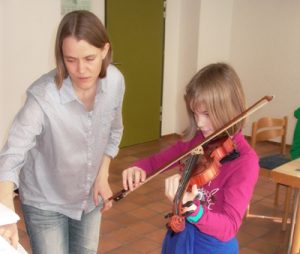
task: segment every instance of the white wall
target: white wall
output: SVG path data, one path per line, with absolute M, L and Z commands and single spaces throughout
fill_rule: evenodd
M 164 73 L 163 94 L 162 135 L 176 132 L 181 133 L 187 125 L 187 119 L 185 106 L 183 97 L 185 85 L 186 85 L 197 70 L 198 31 L 200 0 L 195 0 L 183 1 L 177 0 L 167 1 L 167 6 L 165 32 L 165 56 Z
M 186 114 L 186 109 L 184 100 L 183 96 L 185 92 L 186 85 L 190 80 L 192 76 L 196 73 L 197 69 L 198 42 L 199 20 L 199 16 L 200 2 L 202 1 L 196 0 L 190 0 L 188 1 L 180 1 L 181 5 L 180 6 L 180 31 L 179 42 L 178 81 L 177 94 L 175 108 L 174 112 L 177 116 L 177 120 L 175 124 L 177 131 L 182 132 L 187 126 L 188 120 Z
M 198 11 L 199 15 L 198 46 L 198 54 L 198 69 L 211 62 L 224 61 L 229 62 L 237 71 L 242 81 L 245 90 L 248 107 L 265 95 L 275 95 L 275 99 L 263 108 L 253 114 L 248 120 L 244 131 L 245 135 L 250 135 L 251 122 L 262 116 L 267 115 L 277 117 L 288 115 L 289 121 L 287 143 L 291 144 L 296 121 L 293 115 L 294 110 L 300 107 L 300 28 L 300 0 L 294 0 L 283 1 L 279 0 L 254 0 L 250 1 L 240 0 L 229 0 L 225 1 L 213 0 L 202 0 Z M 166 63 L 173 67 L 165 66 L 165 79 L 164 86 L 166 101 L 167 106 L 163 108 L 163 116 L 162 134 L 182 132 L 182 125 L 186 124 L 185 112 L 177 111 L 184 108 L 184 103 L 178 99 L 183 90 L 185 78 L 180 78 L 180 75 L 187 77 L 188 73 L 187 69 L 194 70 L 194 64 L 179 65 L 186 47 L 179 42 L 187 38 L 182 39 L 181 34 L 190 20 L 192 15 L 185 15 L 185 8 L 178 3 L 176 11 L 178 17 L 171 24 L 174 28 L 173 40 L 179 39 L 175 43 L 173 51 L 168 63 L 166 54 Z M 166 53 L 171 45 L 166 42 Z M 172 77 L 172 84 L 167 83 L 169 77 Z M 180 67 L 186 66 L 184 73 Z M 197 14 L 197 4 L 194 10 Z M 174 5 L 174 0 L 170 0 Z M 192 62 L 194 58 L 190 57 Z M 168 35 L 166 32 L 166 40 Z
M 228 61 L 230 57 L 231 30 L 232 24 L 232 12 L 233 0 L 220 1 L 218 0 L 212 0 L 208 1 L 201 1 L 200 13 L 199 28 L 198 37 L 199 35 L 198 54 L 198 69 L 200 69 L 206 65 L 215 62 L 224 61 Z
M 105 4 L 105 0 L 91 0 L 91 11 L 99 17 L 103 24 L 105 23 L 105 7 L 104 9 Z
M 177 116 L 175 108 L 176 104 L 178 82 L 179 56 L 179 40 L 180 32 L 178 28 L 180 25 L 180 19 L 178 18 L 180 15 L 180 0 L 175 0 L 171 1 L 167 1 L 166 13 L 165 26 L 165 41 L 164 64 L 164 68 L 162 104 L 162 135 L 178 132 L 176 128 L 175 130 Z
M 0 1 L 0 34 L 5 34 L 1 32 L 4 31 L 4 2 L 2 1 Z M 0 133 L 3 133 L 4 131 L 4 124 L 1 124 L 2 123 L 2 119 L 1 117 L 4 113 L 4 109 L 2 102 L 4 98 L 4 94 L 1 92 L 0 92 Z M 4 40 L 2 39 L 0 39 L 0 70 L 1 70 L 5 69 L 4 68 L 4 58 L 2 57 L 4 53 L 4 46 L 3 44 Z M 1 75 L 2 74 L 1 71 L 0 72 L 0 91 L 3 91 L 2 90 L 2 88 L 4 84 L 3 79 L 3 75 Z M 1 146 L 1 142 L 0 140 L 0 144 Z
M 37 0 L 26 1 L 14 0 L 6 0 L 2 2 L 2 8 L 4 23 L 1 32 L 2 49 L 1 56 L 3 63 L 0 74 L 2 78 L 1 83 L 1 113 L 0 117 L 1 129 L 1 144 L 3 142 L 13 118 L 23 103 L 25 98 L 25 91 L 32 81 L 39 77 L 43 73 L 53 68 L 54 64 L 53 54 L 54 50 L 53 47 L 56 27 L 60 18 L 59 7 L 58 1 L 48 1 L 47 4 L 43 1 Z
M 61 19 L 60 9 L 60 1 L 56 0 L 51 1 L 29 0 L 24 1 L 20 0 L 0 0 L 0 32 L 1 36 L 0 45 L 0 123 L 0 145 L 2 146 L 7 136 L 8 131 L 14 117 L 17 112 L 23 104 L 25 99 L 25 91 L 30 84 L 41 75 L 55 67 L 54 52 L 54 43 L 58 24 Z M 104 0 L 92 0 L 92 7 L 100 19 L 104 20 Z
M 233 0 L 222 1 L 216 0 L 202 1 L 196 0 L 192 1 L 168 0 L 167 9 L 165 43 L 165 59 L 163 101 L 162 135 L 173 133 L 181 133 L 188 123 L 185 106 L 183 98 L 185 86 L 196 72 L 202 67 L 211 62 L 224 61 L 229 61 L 230 56 L 231 28 Z
M 265 94 L 274 94 L 276 99 L 249 119 L 249 123 L 262 115 L 268 115 L 279 116 L 288 114 L 290 122 L 288 133 L 288 143 L 291 143 L 295 124 L 293 112 L 300 104 L 300 73 L 299 69 L 300 57 L 300 0 L 253 0 L 249 1 L 241 0 L 228 0 L 224 1 L 214 0 L 191 0 L 187 1 L 177 0 L 167 0 L 164 79 L 163 90 L 162 135 L 173 133 L 180 133 L 187 124 L 183 99 L 183 89 L 196 70 L 211 62 L 220 61 L 227 61 L 233 65 L 239 74 L 244 85 L 249 105 Z M 26 88 L 40 75 L 54 67 L 53 48 L 56 29 L 60 19 L 60 1 L 20 0 L 0 0 L 0 7 L 0 116 L 0 146 L 4 141 L 9 127 L 14 116 L 24 101 Z M 100 19 L 104 20 L 104 0 L 93 0 L 93 8 Z M 248 124 L 245 133 L 250 134 Z
M 294 110 L 300 106 L 300 17 L 300 1 L 296 0 L 289 0 L 285 1 L 277 0 L 253 0 L 249 1 L 235 0 L 233 8 L 232 28 L 231 33 L 231 41 L 230 60 L 237 70 L 243 82 L 249 104 L 254 102 L 264 95 L 275 95 L 275 99 L 270 103 L 250 117 L 246 126 L 245 133 L 250 135 L 250 130 L 251 122 L 259 117 L 267 115 L 279 117 L 286 115 L 289 117 L 288 137 L 286 138 L 291 145 L 295 124 L 295 119 L 293 115 Z

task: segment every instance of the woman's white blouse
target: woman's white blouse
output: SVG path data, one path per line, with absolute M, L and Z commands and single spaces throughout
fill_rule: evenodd
M 87 112 L 82 103 L 77 97 L 73 88 L 70 78 L 65 79 L 61 88 L 57 89 L 54 80 L 55 70 L 44 75 L 32 84 L 27 91 L 27 99 L 23 107 L 16 116 L 10 131 L 7 142 L 0 153 L 0 181 L 12 181 L 20 190 L 21 199 L 24 204 L 47 210 L 56 211 L 75 219 L 80 219 L 83 212 L 90 212 L 94 207 L 92 196 L 92 187 L 104 154 L 112 157 L 116 156 L 123 131 L 122 116 L 122 104 L 125 88 L 123 76 L 116 67 L 110 65 L 107 70 L 107 76 L 103 79 L 99 79 L 93 111 Z

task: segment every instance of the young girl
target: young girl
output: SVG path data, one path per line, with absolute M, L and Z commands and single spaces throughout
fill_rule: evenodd
M 104 211 L 111 207 L 111 201 L 103 204 L 102 200 L 111 196 L 112 192 L 108 182 L 108 172 L 111 159 L 118 153 L 118 146 L 121 139 L 123 128 L 121 115 L 124 90 L 124 78 L 118 69 L 111 64 L 111 47 L 105 28 L 101 22 L 93 13 L 86 11 L 74 11 L 65 15 L 58 28 L 55 46 L 56 69 L 42 76 L 29 87 L 25 104 L 17 115 L 11 128 L 7 142 L 0 153 L 0 202 L 13 209 L 13 187 L 19 187 L 22 206 L 24 216 L 33 254 L 72 253 L 88 254 L 97 253 L 101 214 L 100 210 Z M 0 234 L 15 247 L 18 241 L 18 233 L 16 224 L 0 227 Z
M 219 174 L 203 186 L 193 186 L 191 192 L 186 192 L 183 197 L 183 204 L 192 201 L 192 205 L 185 207 L 183 212 L 189 212 L 184 231 L 176 233 L 169 229 L 163 242 L 162 253 L 169 254 L 238 254 L 238 246 L 236 237 L 257 180 L 259 171 L 258 158 L 255 152 L 249 145 L 242 133 L 243 120 L 227 130 L 235 145 L 238 155 L 222 163 Z M 195 75 L 186 87 L 185 100 L 190 121 L 190 125 L 185 132 L 184 139 L 169 148 L 149 157 L 136 162 L 133 166 L 123 171 L 123 188 L 132 190 L 139 186 L 147 177 L 165 165 L 190 150 L 215 131 L 223 126 L 245 110 L 245 99 L 240 80 L 233 68 L 226 63 L 217 63 L 206 66 Z M 175 174 L 165 180 L 165 193 L 168 199 L 173 202 L 179 183 L 180 174 Z M 178 166 L 177 162 L 172 167 Z

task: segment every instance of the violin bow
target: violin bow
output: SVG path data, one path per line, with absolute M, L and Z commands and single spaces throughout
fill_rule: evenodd
M 120 191 L 114 194 L 110 197 L 108 199 L 104 200 L 104 203 L 112 201 L 118 201 L 122 199 L 128 195 L 130 193 L 136 190 L 151 180 L 155 177 L 163 172 L 168 168 L 179 161 L 191 154 L 199 154 L 199 151 L 203 151 L 203 146 L 218 136 L 226 131 L 237 123 L 246 118 L 264 106 L 269 102 L 273 100 L 274 96 L 264 96 L 259 100 L 240 114 L 234 118 L 226 124 L 221 128 L 217 130 L 203 140 L 202 141 L 201 143 L 196 145 L 188 151 L 176 159 L 171 161 L 161 168 L 157 170 L 154 174 L 148 176 L 148 178 L 132 191 L 123 189 Z

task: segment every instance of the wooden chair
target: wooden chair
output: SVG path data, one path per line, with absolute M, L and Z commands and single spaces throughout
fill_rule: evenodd
M 260 166 L 260 176 L 271 178 L 271 170 L 291 160 L 286 154 L 286 139 L 288 120 L 287 115 L 282 118 L 264 117 L 253 123 L 252 125 L 251 146 L 255 149 L 257 143 L 265 141 L 275 141 L 280 140 L 280 148 L 278 154 L 277 152 L 270 154 L 261 157 L 259 162 Z M 280 186 L 284 186 L 287 188 L 286 191 L 284 206 L 284 212 L 282 220 L 282 230 L 286 231 L 286 228 L 292 192 L 292 188 L 289 186 L 280 184 L 276 184 L 275 197 L 274 204 L 278 206 L 278 198 L 279 190 Z M 249 214 L 249 206 L 248 208 L 247 214 Z

